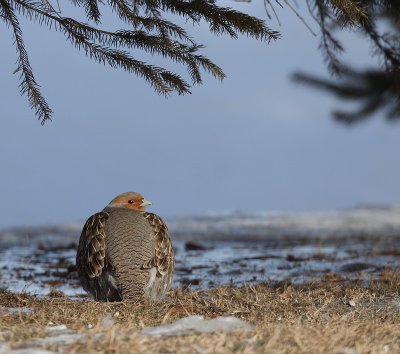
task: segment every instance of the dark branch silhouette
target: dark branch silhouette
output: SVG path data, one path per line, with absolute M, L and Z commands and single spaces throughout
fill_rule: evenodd
M 385 112 L 387 119 L 391 121 L 400 118 L 400 0 L 394 0 L 307 0 L 309 11 L 320 27 L 321 42 L 320 46 L 329 70 L 335 78 L 331 79 L 318 78 L 310 74 L 298 73 L 293 77 L 296 81 L 308 84 L 328 91 L 343 99 L 360 102 L 360 108 L 353 112 L 334 111 L 334 116 L 339 122 L 354 123 L 370 118 L 372 114 L 381 111 Z M 370 42 L 372 55 L 377 57 L 380 63 L 380 67 L 362 71 L 354 67 L 349 67 L 343 64 L 340 55 L 344 52 L 342 44 L 335 36 L 336 32 L 343 29 L 353 31 Z M 378 26 L 384 21 L 387 26 Z
M 346 68 L 342 67 L 342 78 L 337 83 L 330 80 L 322 79 L 298 73 L 293 76 L 295 80 L 329 91 L 338 97 L 345 100 L 359 102 L 360 108 L 354 112 L 334 111 L 334 116 L 336 120 L 349 124 L 356 123 L 369 118 L 375 113 L 380 110 L 385 110 L 387 121 L 392 121 L 400 117 L 400 106 L 398 97 L 399 87 L 395 82 L 399 82 L 400 76 L 400 72 L 388 72 L 376 70 L 369 70 L 358 72 L 350 68 Z

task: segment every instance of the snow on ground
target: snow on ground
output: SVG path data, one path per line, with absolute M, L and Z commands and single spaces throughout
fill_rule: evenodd
M 140 334 L 144 335 L 158 337 L 164 336 L 185 335 L 196 333 L 198 333 L 232 332 L 241 329 L 250 330 L 254 327 L 233 316 L 219 317 L 207 320 L 202 315 L 192 315 L 178 320 L 170 324 L 161 325 L 156 327 L 149 327 L 142 330 Z
M 378 233 L 382 236 L 389 235 L 400 235 L 400 207 L 365 207 L 340 211 L 299 213 L 268 212 L 255 214 L 226 213 L 195 217 L 172 218 L 167 220 L 170 232 L 173 237 L 180 239 L 235 239 L 244 237 L 255 239 L 277 237 L 305 236 L 332 237 L 337 237 L 353 235 L 374 235 Z M 60 242 L 60 238 L 66 243 L 78 239 L 84 222 L 67 224 L 32 227 L 16 227 L 0 231 L 0 242 L 9 245 L 34 237 L 37 242 Z
M 370 208 L 366 207 L 341 211 L 304 213 L 264 213 L 249 215 L 229 215 L 174 219 L 169 222 L 169 227 L 172 233 L 178 237 L 185 238 L 185 234 L 209 238 L 239 238 L 244 236 L 256 239 L 287 236 L 334 237 L 354 235 L 372 235 L 378 233 L 383 236 L 388 235 L 400 234 L 400 207 Z
M 288 280 L 297 283 L 312 280 L 329 272 L 342 273 L 349 275 L 362 271 L 372 274 L 377 274 L 386 267 L 397 268 L 400 264 L 400 207 L 372 208 L 366 207 L 342 211 L 313 213 L 266 213 L 247 215 L 235 213 L 170 219 L 168 223 L 176 254 L 176 268 L 173 286 L 188 286 L 202 288 L 214 287 L 223 284 L 241 285 L 251 283 Z M 80 296 L 83 292 L 77 278 L 75 263 L 76 249 L 82 224 L 76 223 L 67 225 L 36 227 L 22 227 L 0 231 L 0 287 L 19 292 L 24 291 L 44 296 L 54 289 L 68 296 Z

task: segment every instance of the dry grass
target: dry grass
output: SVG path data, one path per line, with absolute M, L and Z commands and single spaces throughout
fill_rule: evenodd
M 47 345 L 48 349 L 70 352 L 135 353 L 169 352 L 185 353 L 204 352 L 227 353 L 237 352 L 244 353 L 389 353 L 400 352 L 400 270 L 385 270 L 378 279 L 367 282 L 351 281 L 336 275 L 331 275 L 320 281 L 296 287 L 289 284 L 261 285 L 239 287 L 219 287 L 208 291 L 174 290 L 169 293 L 169 300 L 162 303 L 99 303 L 92 301 L 73 301 L 67 298 L 51 297 L 40 299 L 24 294 L 0 293 L 0 303 L 5 307 L 31 307 L 35 311 L 25 314 L 0 314 L 0 339 L 6 340 L 15 348 L 23 346 L 26 341 L 45 336 L 45 328 L 50 324 L 64 324 L 69 328 L 85 335 L 85 340 L 62 349 Z M 210 318 L 223 315 L 233 315 L 256 326 L 251 332 L 222 333 L 181 336 L 159 339 L 137 336 L 138 330 L 146 326 L 153 326 L 173 321 L 190 314 L 200 314 Z M 115 324 L 110 327 L 102 326 L 102 320 L 108 313 L 114 317 Z

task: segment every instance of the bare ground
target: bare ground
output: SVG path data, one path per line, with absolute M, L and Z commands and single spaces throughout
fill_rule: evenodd
M 177 289 L 171 291 L 167 300 L 161 303 L 148 302 L 100 303 L 90 300 L 72 300 L 56 292 L 47 297 L 38 298 L 25 294 L 18 294 L 5 291 L 0 292 L 0 348 L 16 349 L 38 347 L 58 352 L 79 353 L 89 352 L 112 353 L 237 353 L 396 353 L 400 352 L 400 270 L 387 270 L 381 272 L 379 278 L 368 281 L 355 281 L 339 275 L 329 274 L 322 280 L 296 286 L 286 283 L 251 285 L 240 287 L 220 287 L 204 291 Z M 255 326 L 253 330 L 230 333 L 198 334 L 160 338 L 142 336 L 138 334 L 142 328 L 171 322 L 191 314 L 199 314 L 209 318 L 233 315 Z M 48 336 L 48 325 L 65 325 L 71 334 L 80 336 L 64 343 L 39 340 Z M 31 308 L 31 312 L 14 311 L 10 313 L 6 308 Z M 104 317 L 113 317 L 113 324 L 105 323 Z

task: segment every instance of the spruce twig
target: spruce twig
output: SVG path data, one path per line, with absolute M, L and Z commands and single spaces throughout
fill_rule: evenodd
M 21 93 L 27 95 L 30 103 L 42 123 L 51 119 L 52 112 L 41 94 L 30 65 L 22 34 L 18 14 L 29 20 L 47 26 L 51 30 L 58 29 L 78 49 L 95 61 L 123 70 L 141 77 L 159 94 L 168 95 L 173 92 L 180 94 L 190 93 L 190 89 L 193 84 L 202 84 L 202 70 L 221 81 L 225 76 L 221 68 L 199 52 L 204 47 L 190 36 L 184 28 L 166 19 L 167 14 L 176 14 L 198 26 L 202 21 L 208 24 L 210 32 L 218 35 L 222 33 L 236 39 L 241 34 L 268 42 L 279 38 L 279 33 L 268 28 L 262 20 L 228 8 L 218 6 L 213 0 L 109 0 L 105 1 L 91 0 L 69 0 L 73 5 L 83 9 L 89 23 L 85 23 L 72 18 L 64 17 L 58 0 L 54 6 L 50 0 L 0 0 L 0 17 L 13 30 L 18 57 L 17 71 L 21 73 Z M 191 80 L 190 84 L 180 75 L 164 68 L 137 60 L 132 54 L 138 50 L 160 56 L 185 66 Z M 116 16 L 127 26 L 117 31 L 111 31 L 101 26 L 101 5 L 109 7 Z

